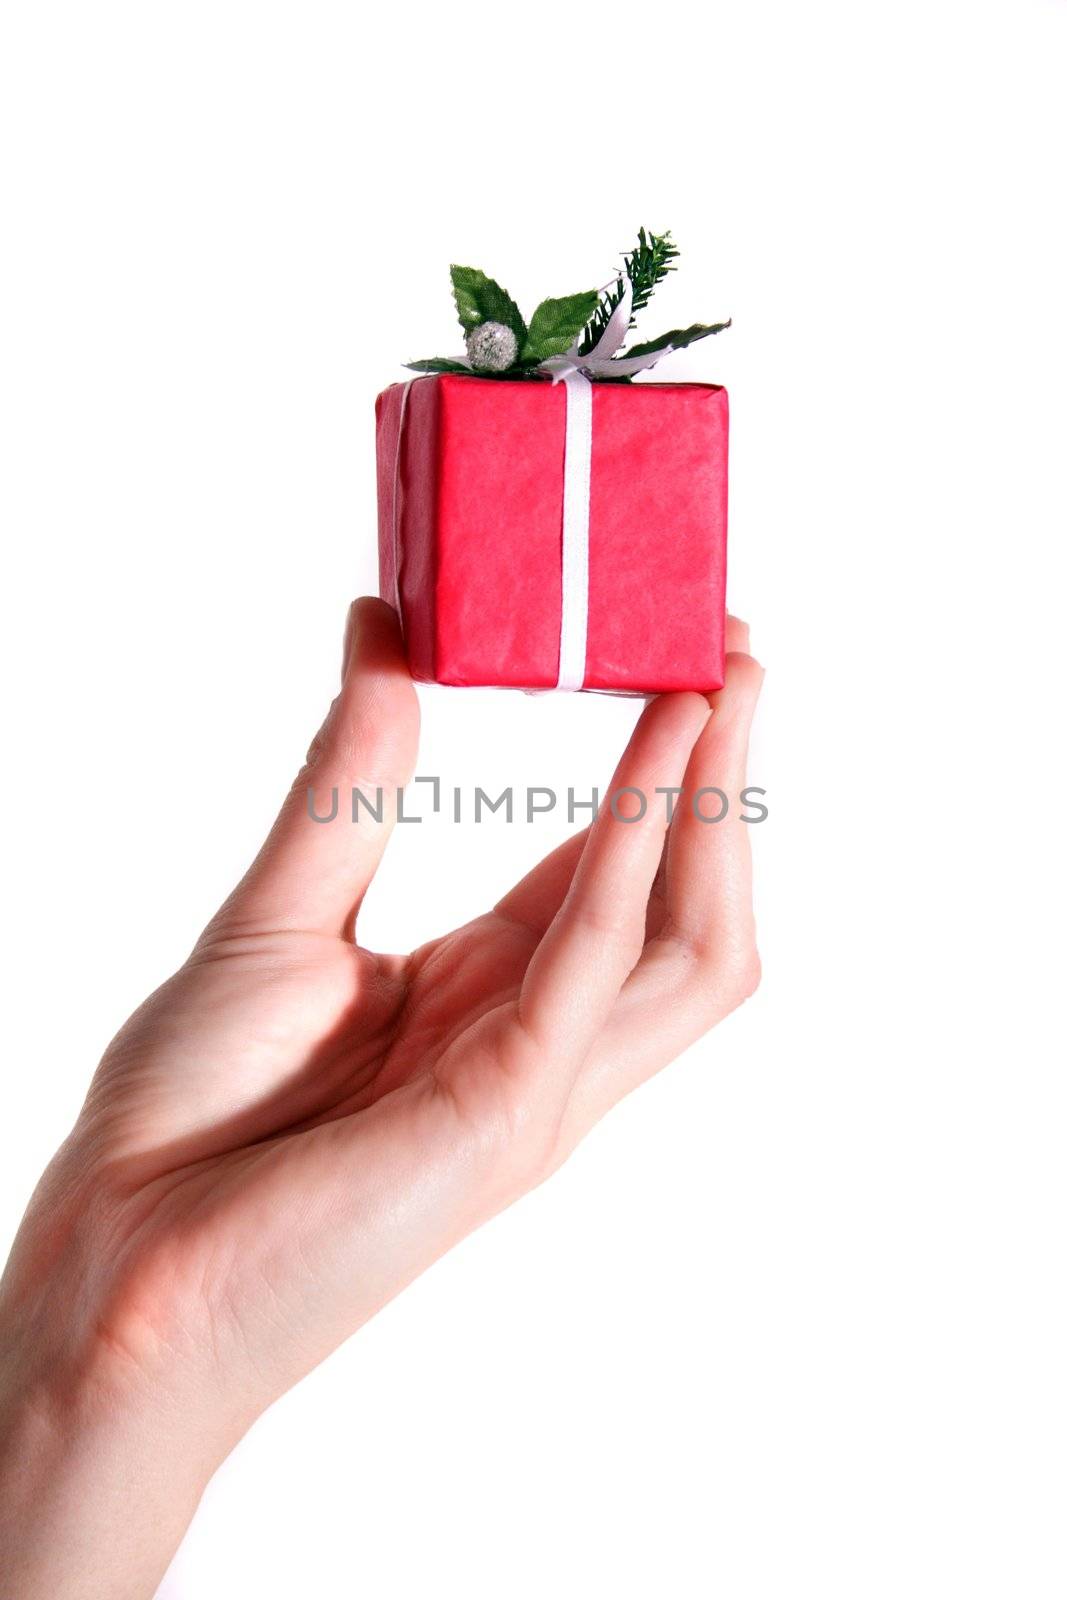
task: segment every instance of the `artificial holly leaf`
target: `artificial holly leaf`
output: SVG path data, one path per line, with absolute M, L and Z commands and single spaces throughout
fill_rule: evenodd
M 454 297 L 461 327 L 466 334 L 483 322 L 492 321 L 500 323 L 513 330 L 520 350 L 527 336 L 527 327 L 518 308 L 507 292 L 496 282 L 477 269 L 453 264 L 450 269 Z
M 470 366 L 454 358 L 429 358 L 424 360 L 405 363 L 406 367 L 410 370 L 427 373 L 470 373 Z
M 525 361 L 540 361 L 568 350 L 581 333 L 595 310 L 599 296 L 596 289 L 565 297 L 545 300 L 535 310 L 525 342 L 520 348 L 520 360 Z
M 673 349 L 683 348 L 705 337 L 716 334 L 730 327 L 733 319 L 713 325 L 695 324 L 684 330 L 674 330 L 651 341 L 634 346 L 621 353 L 627 359 L 651 354 L 662 350 L 669 346 Z

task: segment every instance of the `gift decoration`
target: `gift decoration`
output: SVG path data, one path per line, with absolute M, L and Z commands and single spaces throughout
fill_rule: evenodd
M 679 255 L 669 236 L 642 231 L 617 277 L 604 288 L 540 302 L 528 324 L 506 290 L 477 269 L 452 266 L 452 286 L 466 352 L 408 364 L 421 377 L 389 387 L 377 401 L 380 592 L 398 607 L 414 677 L 448 684 L 641 693 L 722 686 L 724 646 L 728 407 L 725 388 L 709 384 L 631 382 L 670 354 L 731 325 L 697 324 L 624 349 L 635 320 Z

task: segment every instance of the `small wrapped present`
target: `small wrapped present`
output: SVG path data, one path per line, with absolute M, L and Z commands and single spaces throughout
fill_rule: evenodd
M 713 690 L 723 682 L 726 549 L 728 410 L 726 389 L 712 384 L 630 382 L 669 352 L 728 325 L 697 325 L 622 352 L 634 311 L 644 304 L 676 253 L 668 237 L 642 233 L 623 273 L 609 289 L 542 303 L 527 327 L 506 292 L 474 269 L 451 269 L 468 356 L 411 364 L 425 375 L 388 388 L 377 401 L 380 592 L 398 607 L 413 676 L 445 684 L 648 693 L 679 689 Z

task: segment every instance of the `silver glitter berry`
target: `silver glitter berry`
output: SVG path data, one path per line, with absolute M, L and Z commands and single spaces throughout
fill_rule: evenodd
M 466 334 L 466 347 L 469 360 L 475 369 L 502 372 L 510 367 L 517 358 L 518 350 L 516 335 L 509 327 L 494 321 L 485 321 Z

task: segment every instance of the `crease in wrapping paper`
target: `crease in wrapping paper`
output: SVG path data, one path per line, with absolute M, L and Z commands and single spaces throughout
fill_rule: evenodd
M 403 612 L 400 589 L 401 551 L 399 534 L 398 496 L 402 441 L 407 403 L 413 379 L 404 385 L 400 401 L 395 452 L 391 515 L 392 537 L 393 585 L 394 604 L 403 634 Z
M 379 541 L 381 593 L 398 598 L 413 675 L 427 681 L 491 687 L 554 688 L 559 663 L 565 398 L 559 386 L 445 376 L 393 386 L 378 398 Z M 590 611 L 585 688 L 636 694 L 722 685 L 725 609 L 728 407 L 726 391 L 706 384 L 595 384 L 589 555 Z

